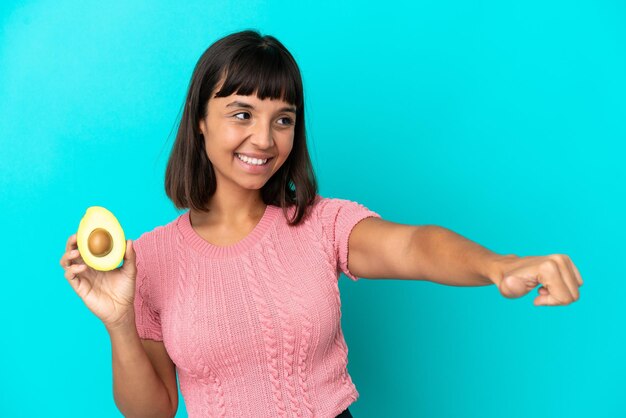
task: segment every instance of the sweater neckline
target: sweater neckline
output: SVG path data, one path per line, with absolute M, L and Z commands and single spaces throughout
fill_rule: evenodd
M 233 244 L 225 246 L 219 246 L 210 243 L 203 238 L 193 229 L 190 219 L 190 210 L 180 216 L 177 225 L 178 229 L 187 243 L 198 252 L 212 258 L 226 258 L 236 256 L 247 250 L 257 243 L 264 235 L 275 220 L 282 209 L 277 206 L 268 204 L 261 219 L 249 234 L 239 241 Z

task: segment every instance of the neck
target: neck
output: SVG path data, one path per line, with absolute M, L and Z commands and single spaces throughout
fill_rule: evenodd
M 199 226 L 203 224 L 240 225 L 251 221 L 256 222 L 262 217 L 267 205 L 262 201 L 260 190 L 248 190 L 242 189 L 236 190 L 220 190 L 219 187 L 211 198 L 207 206 L 209 210 L 208 212 L 198 212 L 192 209 L 190 213 L 192 224 Z

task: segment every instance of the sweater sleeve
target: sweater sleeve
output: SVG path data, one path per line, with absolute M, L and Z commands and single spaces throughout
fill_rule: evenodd
M 356 282 L 360 278 L 351 273 L 348 268 L 349 245 L 349 239 L 351 231 L 358 222 L 368 217 L 373 217 L 382 218 L 379 214 L 356 202 L 348 200 L 335 198 L 325 198 L 319 197 L 318 208 L 318 217 L 321 224 L 324 237 L 329 246 L 337 268 L 349 278 Z
M 136 257 L 137 273 L 135 295 L 134 301 L 135 321 L 138 334 L 141 339 L 149 339 L 159 341 L 163 340 L 159 313 L 154 307 L 154 282 L 150 282 L 144 259 L 144 244 L 142 236 L 132 243 L 135 249 Z

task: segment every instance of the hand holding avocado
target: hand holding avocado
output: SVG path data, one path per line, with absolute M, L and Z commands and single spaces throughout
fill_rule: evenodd
M 66 251 L 59 262 L 65 270 L 65 277 L 90 310 L 110 328 L 128 318 L 127 315 L 133 312 L 133 307 L 137 269 L 132 241 L 125 241 L 123 231 L 114 215 L 103 207 L 89 207 L 80 223 L 78 232 L 70 236 L 66 244 Z M 121 267 L 117 267 L 123 258 L 124 262 Z

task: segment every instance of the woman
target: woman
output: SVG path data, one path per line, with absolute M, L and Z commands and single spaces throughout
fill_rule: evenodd
M 442 227 L 404 225 L 382 220 L 380 215 L 353 201 L 320 197 L 306 144 L 303 89 L 299 69 L 291 54 L 276 38 L 245 30 L 219 39 L 202 54 L 192 75 L 179 128 L 166 171 L 165 190 L 176 207 L 190 209 L 169 223 L 128 241 L 123 267 L 105 273 L 86 267 L 76 248 L 76 235 L 70 236 L 61 262 L 67 279 L 92 312 L 102 320 L 111 338 L 115 402 L 124 416 L 174 416 L 178 406 L 177 375 L 190 417 L 224 416 L 241 417 L 352 417 L 348 408 L 359 396 L 347 370 L 347 349 L 340 325 L 341 307 L 337 279 L 341 271 L 351 279 L 380 278 L 430 280 L 449 285 L 475 286 L 496 284 L 504 297 L 520 297 L 541 283 L 535 305 L 567 304 L 578 299 L 582 278 L 568 256 L 525 257 L 498 255 Z

